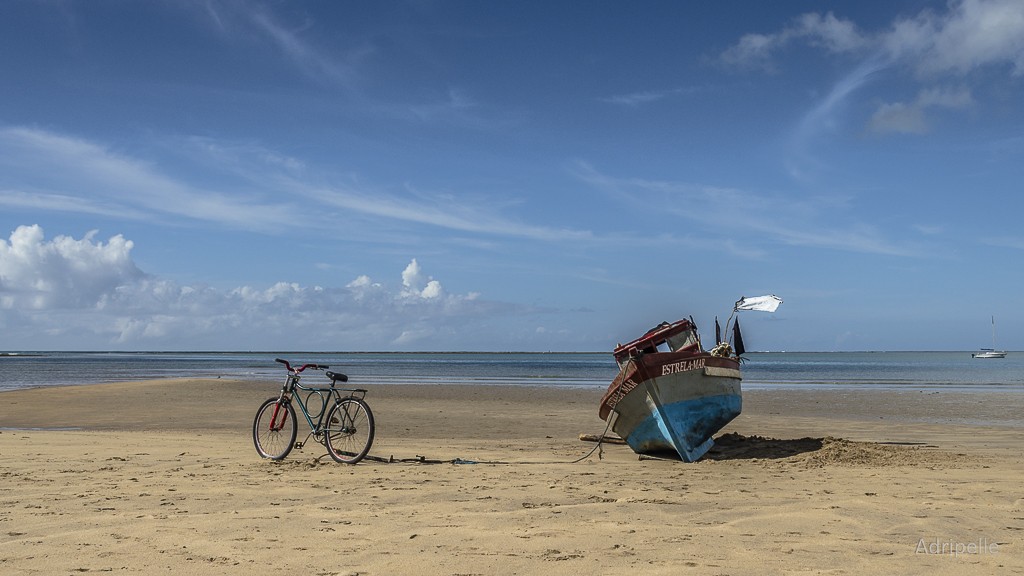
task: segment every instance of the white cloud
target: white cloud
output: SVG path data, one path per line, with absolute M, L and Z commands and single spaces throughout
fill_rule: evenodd
M 779 32 L 771 34 L 752 33 L 742 36 L 737 44 L 726 50 L 721 57 L 725 63 L 742 67 L 762 68 L 769 71 L 775 68 L 774 59 L 775 53 L 791 43 L 802 39 L 813 45 L 822 47 L 832 53 L 842 53 L 862 50 L 870 45 L 870 39 L 860 32 L 851 21 L 839 19 L 830 12 L 823 16 L 812 13 L 803 15 L 795 19 L 792 24 Z
M 897 21 L 890 31 L 881 36 L 881 43 L 887 51 L 895 57 L 907 60 L 922 74 L 939 74 L 950 72 L 965 74 L 983 66 L 1003 64 L 1013 65 L 1012 74 L 1019 75 L 1024 73 L 1024 4 L 1018 0 L 964 0 L 959 2 L 950 2 L 948 13 L 939 15 L 927 10 L 913 18 Z
M 1014 74 L 1024 74 L 1024 4 L 1018 0 L 954 0 L 948 4 L 948 11 L 941 13 L 925 10 L 910 18 L 901 18 L 894 21 L 889 29 L 873 34 L 860 31 L 853 22 L 834 16 L 831 12 L 823 16 L 813 13 L 803 15 L 779 32 L 747 34 L 720 56 L 726 64 L 746 67 L 775 68 L 775 54 L 790 44 L 803 41 L 836 54 L 872 54 L 894 63 L 907 64 L 921 74 L 940 74 L 950 72 L 965 74 L 983 66 L 1003 64 L 1012 65 Z
M 96 232 L 91 232 L 79 241 L 67 236 L 59 236 L 49 242 L 45 241 L 43 229 L 35 226 L 18 226 L 8 240 L 0 240 L 0 309 L 24 308 L 31 309 L 52 309 L 89 307 L 98 305 L 104 297 L 124 284 L 142 280 L 144 276 L 129 256 L 134 244 L 117 234 L 106 242 L 93 242 Z
M 523 312 L 519 306 L 483 301 L 477 293 L 455 294 L 443 290 L 441 282 L 427 275 L 414 258 L 401 274 L 401 285 L 394 290 L 361 274 L 343 287 L 306 286 L 285 280 L 264 288 L 243 285 L 227 291 L 201 286 L 183 286 L 142 273 L 131 258 L 132 242 L 118 235 L 104 242 L 91 233 L 80 239 L 61 236 L 48 240 L 39 226 L 21 226 L 0 244 L 0 342 L 0 349 L 120 348 L 127 349 L 201 349 L 205 347 L 247 349 L 385 349 L 432 342 L 425 335 L 454 330 L 480 318 Z
M 374 286 L 369 277 L 365 275 L 361 275 L 345 286 L 348 288 L 353 289 L 364 289 L 368 287 Z
M 424 275 L 421 268 L 416 259 L 413 259 L 405 269 L 402 274 L 402 279 L 404 288 L 403 293 L 406 296 L 427 299 L 439 298 L 443 292 L 440 282 Z

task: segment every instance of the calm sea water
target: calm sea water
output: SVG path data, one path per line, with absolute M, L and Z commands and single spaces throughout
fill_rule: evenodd
M 98 353 L 50 352 L 0 356 L 0 390 L 46 386 L 181 377 L 221 377 L 248 380 L 277 380 L 284 377 L 283 367 L 273 360 L 281 356 L 293 362 L 326 364 L 349 375 L 353 383 L 372 385 L 396 383 L 560 386 L 605 388 L 618 372 L 610 353 Z M 749 353 L 743 366 L 744 389 L 791 388 L 951 389 L 962 391 L 1024 391 L 1024 353 L 1011 353 L 1004 359 L 972 359 L 970 352 L 895 352 L 791 353 Z

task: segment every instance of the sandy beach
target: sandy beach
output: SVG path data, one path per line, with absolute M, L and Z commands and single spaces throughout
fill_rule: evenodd
M 377 418 L 377 436 L 371 455 L 399 462 L 366 461 L 354 466 L 336 464 L 312 441 L 280 463 L 259 459 L 251 445 L 251 420 L 260 401 L 274 394 L 278 385 L 222 380 L 164 380 L 28 390 L 0 393 L 0 573 L 9 574 L 153 573 L 234 574 L 302 573 L 319 575 L 352 574 L 1024 574 L 1024 426 L 1024 395 L 1010 393 L 928 394 L 922 392 L 755 390 L 744 394 L 744 413 L 726 429 L 710 455 L 696 464 L 640 459 L 625 446 L 608 445 L 578 463 L 595 446 L 577 437 L 604 431 L 596 409 L 602 390 L 451 386 L 376 386 L 366 396 Z

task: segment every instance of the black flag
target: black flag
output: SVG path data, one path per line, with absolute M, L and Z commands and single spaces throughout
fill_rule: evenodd
M 721 343 L 722 341 L 721 333 L 721 329 L 717 316 L 715 317 L 716 339 L 716 344 Z
M 745 353 L 745 350 L 740 329 L 739 323 L 737 318 L 733 329 L 734 345 L 734 349 L 737 356 L 739 356 Z

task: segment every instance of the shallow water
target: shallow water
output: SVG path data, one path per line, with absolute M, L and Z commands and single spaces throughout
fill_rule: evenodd
M 347 373 L 353 382 L 368 385 L 395 383 L 558 386 L 605 388 L 618 371 L 610 353 L 349 353 L 155 352 L 45 352 L 0 356 L 0 390 L 44 386 L 171 378 L 227 378 L 264 381 L 284 378 L 284 369 L 273 360 L 279 356 L 295 363 L 307 362 L 330 365 L 332 370 Z M 973 359 L 970 352 L 861 352 L 815 353 L 775 352 L 746 354 L 742 369 L 745 389 L 813 388 L 900 389 L 954 389 L 960 391 L 1024 391 L 1024 353 L 1010 353 L 1005 359 Z

